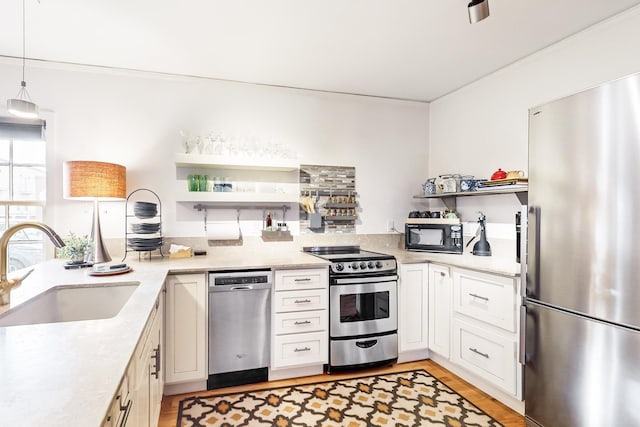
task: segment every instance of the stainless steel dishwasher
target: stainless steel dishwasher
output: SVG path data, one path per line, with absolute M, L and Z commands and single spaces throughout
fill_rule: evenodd
M 246 270 L 236 271 L 210 272 L 208 286 L 209 317 L 208 322 L 209 329 L 208 346 L 209 352 L 207 389 L 212 389 L 236 385 L 267 381 L 270 350 L 271 291 L 273 274 L 270 270 Z

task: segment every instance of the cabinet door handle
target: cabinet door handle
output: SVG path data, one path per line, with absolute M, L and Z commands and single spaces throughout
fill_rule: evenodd
M 297 278 L 293 280 L 296 282 L 306 282 L 311 281 L 311 278 L 307 278 L 309 277 L 305 278 Z
M 312 322 L 308 320 L 304 320 L 306 321 L 296 321 L 295 320 L 294 325 L 302 325 L 309 324 Z
M 296 348 L 295 347 L 294 352 L 299 352 L 308 351 L 312 350 L 308 347 L 303 347 L 305 348 Z
M 469 350 L 487 359 L 490 359 L 489 354 L 480 352 L 480 351 L 474 348 L 469 348 Z
M 486 297 L 471 293 L 468 294 L 468 295 L 475 298 L 483 300 L 487 302 L 490 300 L 488 299 L 490 298 Z
M 127 423 L 128 417 L 129 416 L 132 405 L 132 401 L 130 398 L 125 407 L 120 406 L 120 411 L 124 413 L 121 419 L 120 423 L 118 427 L 125 427 Z
M 160 378 L 159 377 L 161 362 L 160 344 L 158 344 L 157 348 L 153 349 L 154 354 L 150 357 L 154 359 L 154 371 L 150 374 L 156 378 Z
M 440 276 L 443 277 L 447 276 L 446 275 L 445 272 L 440 272 Z
M 309 303 L 312 301 L 309 299 L 306 299 L 302 300 L 295 300 L 294 303 L 297 304 L 305 303 Z
M 122 396 L 120 394 L 116 396 L 115 400 L 118 401 L 119 410 L 122 412 L 126 410 L 128 403 L 127 405 L 123 405 L 121 400 Z

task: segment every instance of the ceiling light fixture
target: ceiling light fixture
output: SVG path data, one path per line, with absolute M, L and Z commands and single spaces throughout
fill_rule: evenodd
M 22 48 L 22 76 L 21 87 L 15 98 L 7 100 L 7 110 L 12 115 L 24 118 L 38 118 L 38 107 L 31 99 L 26 89 L 25 72 L 26 53 L 25 44 L 25 0 L 22 0 L 22 16 L 23 20 L 22 25 L 22 39 L 23 43 Z
M 472 24 L 476 23 L 488 17 L 489 15 L 489 9 L 488 0 L 472 0 L 468 5 L 469 22 Z

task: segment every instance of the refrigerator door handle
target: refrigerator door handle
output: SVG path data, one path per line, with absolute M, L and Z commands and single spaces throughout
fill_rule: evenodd
M 519 360 L 519 364 L 526 365 L 526 331 L 527 309 L 525 305 L 521 305 L 520 310 L 519 338 L 519 354 L 518 356 Z
M 520 296 L 523 297 L 526 295 L 527 260 L 528 258 L 527 254 L 528 250 L 528 214 L 527 216 L 528 209 L 526 205 L 522 205 L 520 231 L 521 234 L 520 249 L 521 256 L 520 263 L 521 267 L 520 284 Z
M 533 250 L 529 251 L 528 262 L 532 268 L 527 268 L 526 285 L 526 294 L 522 296 L 539 298 L 540 283 L 540 218 L 541 214 L 539 206 L 530 206 L 528 210 L 528 236 L 530 240 L 529 249 L 533 244 Z

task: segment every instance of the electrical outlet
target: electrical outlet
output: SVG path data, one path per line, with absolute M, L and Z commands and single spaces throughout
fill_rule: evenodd
M 387 222 L 387 232 L 394 232 L 395 230 L 394 220 L 392 219 L 388 219 Z

